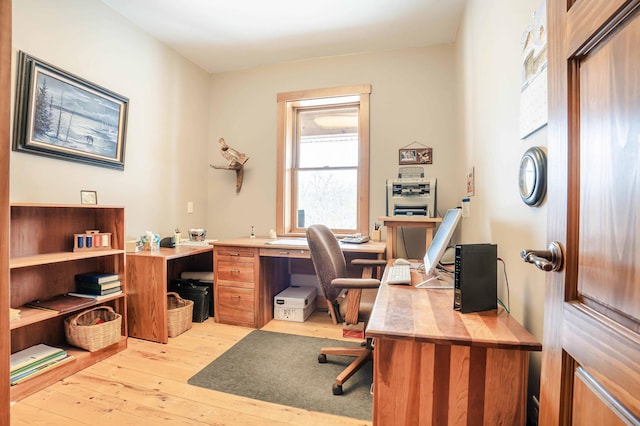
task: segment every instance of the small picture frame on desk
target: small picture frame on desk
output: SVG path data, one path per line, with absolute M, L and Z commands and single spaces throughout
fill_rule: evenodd
M 81 199 L 81 204 L 86 205 L 97 205 L 97 192 L 95 191 L 83 190 L 80 191 Z

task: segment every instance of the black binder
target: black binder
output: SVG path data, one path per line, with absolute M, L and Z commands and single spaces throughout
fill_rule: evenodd
M 212 302 L 213 294 L 212 283 L 203 283 L 198 280 L 190 279 L 175 279 L 170 282 L 168 289 L 168 291 L 176 292 L 184 299 L 192 300 L 194 302 L 192 322 L 204 322 L 209 316 L 213 316 L 213 306 Z

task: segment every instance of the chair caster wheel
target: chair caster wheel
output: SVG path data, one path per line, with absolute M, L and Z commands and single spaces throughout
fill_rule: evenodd
M 318 362 L 321 363 L 325 363 L 327 362 L 327 358 L 325 354 L 319 354 L 318 357 Z
M 343 393 L 342 385 L 340 385 L 334 384 L 333 387 L 332 392 L 333 390 L 333 395 L 342 395 Z

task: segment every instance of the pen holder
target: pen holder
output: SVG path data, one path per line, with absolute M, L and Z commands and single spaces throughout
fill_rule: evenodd
M 381 241 L 381 230 L 379 229 L 373 229 L 372 231 L 371 238 L 372 240 L 377 242 Z

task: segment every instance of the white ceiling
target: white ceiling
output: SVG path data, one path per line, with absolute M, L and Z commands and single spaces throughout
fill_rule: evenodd
M 148 33 L 211 73 L 250 68 L 263 65 L 322 57 L 390 50 L 454 42 L 466 0 L 178 0 L 101 0 L 107 5 Z

